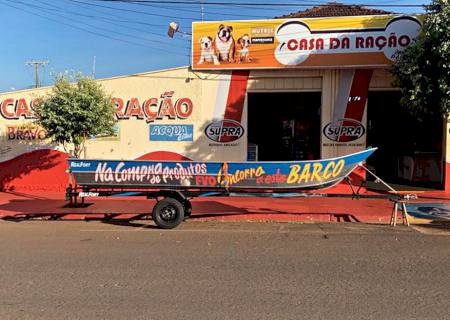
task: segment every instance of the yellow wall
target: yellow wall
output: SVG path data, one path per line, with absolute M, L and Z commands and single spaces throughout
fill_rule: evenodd
M 204 134 L 205 127 L 215 117 L 224 115 L 217 114 L 219 99 L 218 95 L 224 94 L 222 86 L 230 76 L 230 71 L 198 72 L 190 72 L 187 67 L 168 70 L 99 80 L 103 87 L 114 97 L 119 97 L 126 101 L 135 96 L 142 105 L 147 98 L 160 98 L 165 91 L 174 91 L 173 101 L 186 97 L 192 100 L 194 113 L 187 119 L 164 119 L 153 122 L 160 124 L 194 124 L 194 142 L 157 142 L 149 140 L 149 125 L 145 120 L 133 118 L 119 121 L 120 131 L 120 139 L 116 141 L 90 140 L 86 146 L 86 158 L 133 159 L 150 152 L 159 151 L 172 151 L 196 160 L 226 160 L 245 161 L 247 152 L 247 133 L 233 146 L 211 146 L 211 142 Z M 333 69 L 325 70 L 293 70 L 255 70 L 250 72 L 247 90 L 251 92 L 322 91 L 322 127 L 332 120 L 333 108 L 338 92 L 340 75 L 342 71 Z M 47 141 L 8 141 L 6 126 L 31 123 L 30 119 L 8 120 L 0 116 L 1 145 L 0 150 L 0 162 L 10 159 L 25 152 L 44 147 L 61 147 L 49 145 Z M 46 94 L 50 88 L 42 88 L 0 94 L 0 102 L 8 98 L 25 98 L 28 102 L 32 99 Z M 366 134 L 357 141 L 362 147 L 322 147 L 321 158 L 331 157 L 364 149 Z M 390 89 L 390 80 L 388 73 L 378 69 L 371 78 L 370 89 Z M 242 124 L 246 128 L 247 120 L 247 102 L 245 100 Z M 366 114 L 361 122 L 366 126 Z
M 149 140 L 149 125 L 146 120 L 133 118 L 119 121 L 120 132 L 118 141 L 106 141 L 92 140 L 87 142 L 85 153 L 87 158 L 132 159 L 153 151 L 173 151 L 197 159 L 200 153 L 192 146 L 201 143 L 202 125 L 206 120 L 211 118 L 210 111 L 207 107 L 208 101 L 215 100 L 215 92 L 214 83 L 204 83 L 186 68 L 178 68 L 159 72 L 153 72 L 121 77 L 99 80 L 105 90 L 115 97 L 122 98 L 125 102 L 131 98 L 138 98 L 140 105 L 148 98 L 160 98 L 163 93 L 169 91 L 174 91 L 173 102 L 180 98 L 188 98 L 192 100 L 193 106 L 193 113 L 186 119 L 170 119 L 166 118 L 153 122 L 160 124 L 194 124 L 194 144 L 190 142 L 158 142 Z M 23 119 L 15 120 L 8 120 L 0 116 L 1 139 L 0 162 L 10 159 L 25 152 L 44 147 L 53 147 L 46 141 L 8 141 L 6 129 L 7 125 L 19 125 L 33 121 Z M 50 88 L 42 88 L 38 89 L 26 90 L 0 94 L 0 101 L 10 98 L 16 99 L 23 98 L 28 102 L 32 99 L 46 94 Z M 211 151 L 200 145 L 201 153 L 212 157 Z M 55 147 L 62 150 L 60 146 Z

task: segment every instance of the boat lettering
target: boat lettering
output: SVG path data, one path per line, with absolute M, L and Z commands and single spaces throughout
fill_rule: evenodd
M 119 162 L 114 170 L 110 167 L 108 167 L 108 162 L 100 162 L 97 167 L 94 178 L 96 182 L 110 182 L 121 183 L 133 181 L 142 182 L 148 182 L 151 184 L 156 184 L 162 182 L 166 183 L 169 181 L 183 181 L 191 178 L 196 175 L 206 174 L 207 168 L 205 163 L 194 163 L 184 164 L 176 163 L 174 167 L 165 166 L 161 163 L 156 163 L 149 165 L 138 165 L 125 168 L 125 162 Z
M 295 164 L 290 166 L 290 172 L 287 179 L 287 184 L 292 184 L 296 183 L 298 184 L 305 183 L 326 181 L 327 180 L 338 177 L 344 168 L 345 163 L 346 162 L 342 159 L 336 162 L 334 161 L 329 161 L 324 167 L 322 163 L 306 163 L 303 167 L 299 164 Z
M 222 170 L 219 170 L 217 177 L 217 182 L 220 184 L 224 185 L 228 185 L 228 186 L 236 184 L 242 181 L 250 179 L 259 177 L 265 174 L 265 172 L 262 167 L 263 166 L 260 166 L 256 168 L 247 168 L 243 170 L 241 170 L 237 169 L 234 173 L 230 173 L 226 174 Z

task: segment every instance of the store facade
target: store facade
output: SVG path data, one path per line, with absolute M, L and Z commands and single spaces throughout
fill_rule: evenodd
M 438 189 L 450 190 L 450 179 L 446 173 L 449 159 L 447 143 L 448 125 L 440 119 L 430 119 L 427 123 L 418 124 L 403 113 L 398 104 L 399 95 L 386 68 L 396 50 L 409 44 L 420 22 L 420 17 L 390 16 L 274 20 L 245 22 L 233 22 L 235 52 L 233 61 L 223 61 L 219 47 L 216 61 L 204 50 L 202 39 L 213 36 L 223 26 L 231 24 L 226 22 L 194 24 L 192 66 L 98 80 L 107 92 L 113 97 L 118 121 L 116 135 L 108 137 L 90 137 L 83 153 L 84 158 L 117 159 L 140 159 L 234 161 L 267 161 L 300 160 L 333 157 L 365 149 L 368 145 L 379 147 L 379 156 L 369 163 L 377 172 L 389 175 L 388 181 L 399 182 L 412 186 L 425 185 Z M 67 155 L 61 146 L 53 145 L 45 138 L 45 131 L 34 124 L 33 103 L 51 89 L 41 88 L 0 94 L 0 182 L 4 190 L 64 189 L 67 183 L 66 164 Z M 238 45 L 246 35 L 251 44 L 248 50 L 240 51 Z M 304 31 L 297 28 L 308 28 L 308 40 L 303 42 Z

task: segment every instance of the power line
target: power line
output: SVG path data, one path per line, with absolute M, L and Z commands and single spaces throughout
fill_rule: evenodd
M 128 38 L 128 37 L 132 38 L 139 39 L 146 41 L 147 41 L 151 40 L 140 36 L 134 35 L 127 33 L 102 27 L 84 22 L 85 25 L 102 30 L 108 32 L 110 32 L 118 34 Z M 53 15 L 53 10 L 45 8 L 31 4 L 22 2 L 23 1 L 15 0 L 3 0 L 10 2 L 19 3 L 25 6 L 33 7 L 37 10 L 41 12 L 43 11 L 48 14 Z M 183 47 L 181 48 L 189 49 L 191 49 L 187 47 Z M 63 16 L 68 16 L 64 14 L 63 14 L 59 14 Z M 166 49 L 161 49 L 164 50 L 171 52 L 170 51 Z
M 233 17 L 237 17 L 258 18 L 263 18 L 267 19 L 272 18 L 268 15 L 263 16 L 261 15 L 248 15 L 236 13 L 227 13 L 215 11 L 205 10 L 204 9 L 203 14 L 212 15 L 228 16 Z M 154 8 L 158 8 L 168 10 L 172 10 L 184 12 L 198 12 L 198 10 L 194 10 L 190 9 L 175 7 L 167 6 L 163 6 L 146 3 L 133 3 L 135 4 L 142 5 Z
M 158 24 L 145 22 L 141 21 L 131 20 L 124 20 L 122 16 L 115 14 L 113 14 L 109 12 L 107 13 L 101 10 L 92 7 L 90 3 L 85 3 L 80 1 L 74 0 L 66 0 L 64 1 L 71 2 L 73 6 L 74 5 L 81 8 L 89 8 L 89 10 L 103 14 L 107 14 L 109 16 L 114 17 L 122 20 L 118 20 L 125 23 L 142 25 L 152 27 L 163 27 L 165 31 L 167 28 L 167 24 Z M 182 38 L 178 38 L 174 40 L 179 40 L 186 41 L 186 39 Z M 112 8 L 110 9 L 114 9 L 116 8 Z M 149 33 L 153 34 L 152 32 Z M 166 38 L 166 36 L 163 37 Z M 107 8 L 109 7 L 104 7 Z
M 168 26 L 165 24 L 159 24 L 151 23 L 140 21 L 133 20 L 123 19 L 123 16 L 118 15 L 110 13 L 104 13 L 106 12 L 91 7 L 92 4 L 83 2 L 82 1 L 72 0 L 65 0 L 63 1 L 69 2 L 73 5 L 78 7 L 79 8 L 88 8 L 89 6 L 89 10 L 103 14 L 107 14 L 109 16 L 118 18 L 114 20 L 126 23 L 143 25 L 151 27 L 162 27 L 166 28 Z
M 112 40 L 119 41 L 125 43 L 132 44 L 132 45 L 144 47 L 159 51 L 164 51 L 168 53 L 173 54 L 184 56 L 190 56 L 188 55 L 182 54 L 178 52 L 169 51 L 162 48 L 159 48 L 140 43 L 135 42 L 123 39 L 117 37 L 102 33 L 83 28 L 79 26 L 75 25 L 62 21 L 40 14 L 20 7 L 15 6 L 9 3 L 5 3 L 4 1 L 13 1 L 11 0 L 0 0 L 0 3 L 6 6 L 17 9 L 17 10 L 25 12 L 34 16 L 38 16 L 42 18 L 53 22 L 59 24 L 68 26 L 72 28 L 76 29 L 98 36 Z
M 266 8 L 261 6 L 261 7 L 256 8 L 259 10 L 262 10 L 274 12 L 280 12 L 280 8 L 272 7 L 270 7 Z M 255 8 L 254 7 L 237 4 L 233 4 L 231 7 L 234 8 L 243 8 L 250 9 L 254 10 Z M 283 9 L 293 8 L 297 8 L 298 6 L 296 3 L 295 5 L 289 6 L 284 7 Z M 215 5 L 218 7 L 230 7 L 230 6 L 224 3 L 225 4 L 218 5 L 220 4 Z M 318 2 L 317 0 L 316 4 L 313 5 L 316 6 L 320 4 L 324 4 L 324 2 Z M 316 2 L 314 1 L 309 1 L 312 2 Z
M 44 4 L 54 9 L 47 8 L 26 3 L 19 1 L 14 1 L 19 3 L 44 10 L 46 12 L 50 11 L 49 14 L 52 14 L 55 10 L 62 13 L 62 15 L 67 14 L 86 17 L 91 18 L 104 20 L 107 23 L 114 25 L 118 25 L 118 21 L 114 19 L 111 19 L 100 17 L 93 15 L 88 15 L 81 13 L 68 11 L 63 8 L 56 6 L 50 4 L 46 2 L 38 0 L 34 0 Z M 167 36 L 142 29 L 129 26 L 121 25 L 124 28 L 137 31 L 147 33 L 167 40 Z M 116 32 L 125 36 L 133 37 L 141 39 L 148 41 L 149 39 L 138 36 L 134 36 L 130 34 L 125 34 L 120 32 Z M 173 44 L 164 43 L 160 43 L 160 44 L 173 47 Z M 109 29 L 99 28 L 106 31 L 115 32 L 115 31 Z M 181 46 L 181 48 L 190 49 L 189 47 Z M 87 24 L 87 25 L 94 26 L 94 25 Z M 4 1 L 10 1 L 6 0 Z
M 153 13 L 151 13 L 144 11 L 135 10 L 123 8 L 118 8 L 92 3 L 88 3 L 80 1 L 72 0 L 68 0 L 72 2 L 82 3 L 91 6 L 100 7 L 123 12 L 128 12 L 146 15 L 156 17 L 160 17 L 174 19 L 193 20 L 197 19 L 194 17 L 174 17 L 172 16 Z M 118 3 L 123 1 L 112 1 Z M 127 1 L 123 2 L 127 4 Z
M 274 7 L 298 7 L 329 6 L 329 4 L 319 4 L 310 2 L 308 3 L 263 3 L 241 2 L 204 2 L 204 5 L 224 5 L 226 6 L 243 5 L 251 7 L 269 6 Z M 142 3 L 167 4 L 177 4 L 194 5 L 198 5 L 201 3 L 198 1 L 171 1 L 149 0 L 93 0 L 95 1 L 104 2 L 137 4 Z M 426 4 L 357 4 L 358 6 L 369 7 L 424 7 Z

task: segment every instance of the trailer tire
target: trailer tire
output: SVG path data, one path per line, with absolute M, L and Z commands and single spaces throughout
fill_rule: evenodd
M 159 228 L 166 229 L 171 229 L 177 227 L 184 219 L 184 209 L 182 203 L 177 200 L 173 198 L 167 197 L 156 204 L 153 209 L 152 214 L 152 218 L 155 223 Z

